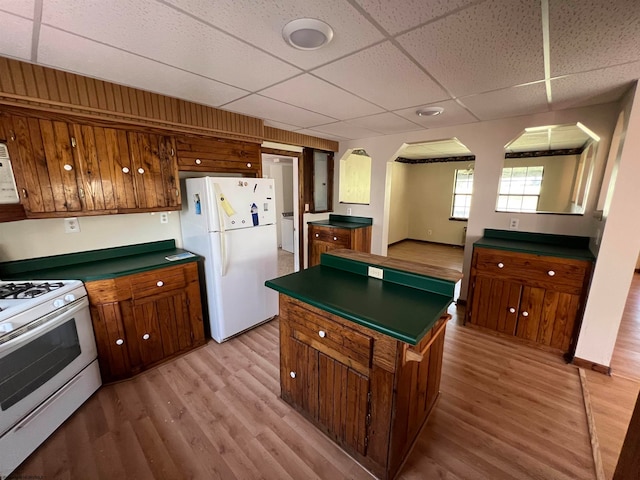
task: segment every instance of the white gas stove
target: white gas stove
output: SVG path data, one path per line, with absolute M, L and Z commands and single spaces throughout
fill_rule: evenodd
M 35 320 L 39 319 L 72 302 L 87 295 L 82 282 L 78 280 L 49 280 L 45 281 L 0 281 L 0 344 L 7 340 L 2 338 L 24 327 Z

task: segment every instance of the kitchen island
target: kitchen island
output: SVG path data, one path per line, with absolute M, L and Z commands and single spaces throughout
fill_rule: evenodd
M 378 478 L 393 479 L 400 470 L 438 398 L 446 322 L 450 318 L 446 311 L 453 299 L 455 284 L 462 277 L 460 272 L 421 265 L 348 250 L 337 250 L 321 256 L 321 265 L 266 282 L 267 286 L 280 292 L 280 362 L 281 396 Z

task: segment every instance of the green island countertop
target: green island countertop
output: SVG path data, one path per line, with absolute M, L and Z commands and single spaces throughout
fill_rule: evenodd
M 585 237 L 510 231 L 489 229 L 485 229 L 484 236 L 474 243 L 474 247 L 480 247 L 549 256 L 582 260 L 593 260 L 595 257 L 589 249 L 589 238 Z
M 348 229 L 356 229 L 371 226 L 373 222 L 372 218 L 343 215 L 330 214 L 328 219 L 312 221 L 306 222 L 311 225 L 327 226 Z
M 265 285 L 281 293 L 411 345 L 416 345 L 433 327 L 435 323 L 445 312 L 453 300 L 455 285 L 462 275 L 454 270 L 440 269 L 443 274 L 440 278 L 424 275 L 419 265 L 414 263 L 418 268 L 412 268 L 409 262 L 392 262 L 393 268 L 389 267 L 385 257 L 346 250 L 337 250 L 321 255 L 321 264 L 295 273 L 267 281 Z M 369 266 L 374 266 L 383 270 L 383 280 L 367 276 Z M 433 273 L 438 267 L 430 267 Z
M 126 246 L 103 249 L 0 263 L 0 277 L 4 280 L 58 280 L 73 279 L 87 282 L 114 278 L 156 269 L 178 264 L 193 262 L 202 259 L 198 255 L 174 261 L 168 260 L 164 257 L 187 252 L 175 247 L 175 239 Z

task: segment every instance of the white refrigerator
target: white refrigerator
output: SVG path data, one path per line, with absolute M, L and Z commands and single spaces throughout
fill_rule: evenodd
M 204 267 L 211 335 L 217 342 L 221 342 L 271 318 L 278 313 L 278 293 L 264 286 L 264 281 L 277 277 L 277 236 L 274 180 L 227 177 L 186 178 L 187 209 L 183 208 L 180 217 L 184 248 L 205 257 Z

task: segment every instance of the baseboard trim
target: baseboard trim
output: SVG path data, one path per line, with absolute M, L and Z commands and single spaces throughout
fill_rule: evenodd
M 467 301 L 466 299 L 458 298 L 456 301 L 456 305 L 461 306 L 465 306 L 467 305 Z
M 448 247 L 459 248 L 463 249 L 465 245 L 455 244 L 451 244 L 439 242 L 435 242 L 426 240 L 407 238 L 388 244 L 388 248 L 389 247 L 400 244 L 404 242 L 409 241 L 428 244 L 448 246 Z
M 606 375 L 611 376 L 611 367 L 592 362 L 578 357 L 574 357 L 572 363 L 577 366 L 581 368 L 592 370 Z
M 593 414 L 593 412 L 586 374 L 584 368 L 578 368 L 580 381 L 582 389 L 585 411 L 587 418 L 593 459 L 594 461 L 594 467 L 597 480 L 605 480 L 606 478 L 603 465 L 600 446 Z

